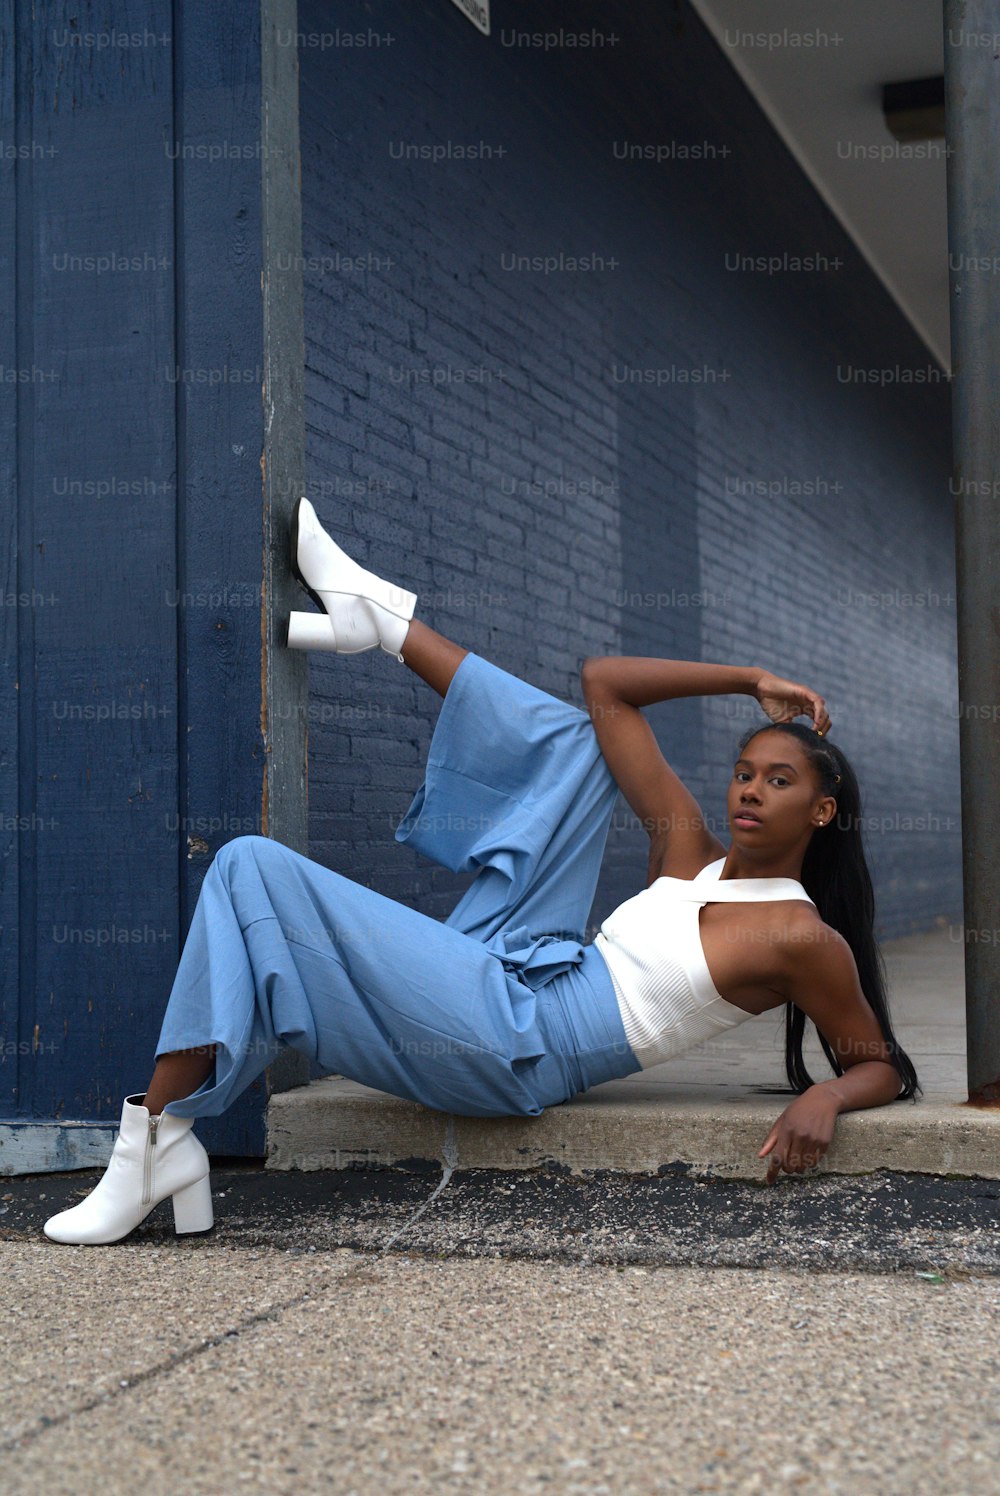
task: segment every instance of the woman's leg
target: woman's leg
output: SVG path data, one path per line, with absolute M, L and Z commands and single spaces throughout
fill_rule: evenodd
M 171 1052 L 161 1056 L 154 1069 L 143 1103 L 152 1114 L 159 1114 L 167 1102 L 189 1096 L 211 1073 L 214 1063 L 215 1045 Z M 469 651 L 416 619 L 410 622 L 402 649 L 404 662 L 444 698 L 458 667 Z
M 453 872 L 478 873 L 445 922 L 494 948 L 503 931 L 528 926 L 530 936 L 547 934 L 583 940 L 619 789 L 603 757 L 587 712 L 534 686 L 471 651 L 455 671 L 429 746 L 424 779 L 395 832 L 395 840 Z
M 405 663 L 444 698 L 456 670 L 469 651 L 433 630 L 415 618 L 410 622 L 401 651 Z
M 216 1049 L 211 1072 L 194 1086 L 185 1078 L 187 1093 L 162 1103 L 166 1116 L 217 1116 L 271 1064 L 285 1044 L 306 1053 L 324 1069 L 440 1110 L 473 1115 L 510 1115 L 539 1109 L 512 1067 L 513 1059 L 533 1059 L 543 1052 L 542 1040 L 531 1022 L 535 998 L 529 989 L 512 989 L 503 967 L 478 941 L 320 865 L 271 839 L 244 835 L 222 846 L 206 874 L 154 1053 L 157 1061 L 192 1062 L 196 1047 Z
M 214 1065 L 215 1044 L 187 1050 L 171 1052 L 161 1056 L 156 1065 L 142 1102 L 151 1114 L 159 1115 L 168 1101 L 182 1098 L 192 1093 L 210 1074 Z

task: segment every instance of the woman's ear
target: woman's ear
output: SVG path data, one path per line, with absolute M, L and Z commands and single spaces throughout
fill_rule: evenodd
M 821 826 L 826 824 L 836 815 L 837 803 L 834 797 L 828 796 L 820 801 L 813 818 L 816 825 Z

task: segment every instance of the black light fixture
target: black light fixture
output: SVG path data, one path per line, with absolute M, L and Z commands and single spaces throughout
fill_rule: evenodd
M 888 130 L 898 141 L 907 142 L 943 137 L 945 132 L 944 78 L 943 75 L 921 79 L 884 84 L 882 90 L 882 106 Z

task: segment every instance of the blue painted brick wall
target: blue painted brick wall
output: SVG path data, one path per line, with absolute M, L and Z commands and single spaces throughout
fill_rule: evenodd
M 360 562 L 418 592 L 425 621 L 551 692 L 580 704 L 578 667 L 588 653 L 626 652 L 761 665 L 811 684 L 827 697 L 835 738 L 859 770 L 884 938 L 961 917 L 952 505 L 949 495 L 949 391 L 929 352 L 793 161 L 687 3 L 639 0 L 611 11 L 591 0 L 494 0 L 493 36 L 483 38 L 448 0 L 383 0 L 341 7 L 301 0 L 300 37 L 309 490 L 326 524 Z M 429 914 L 445 916 L 465 882 L 395 844 L 392 833 L 418 785 L 440 699 L 404 667 L 378 651 L 351 659 L 311 655 L 310 855 Z M 728 843 L 724 795 L 739 732 L 761 710 L 747 697 L 666 702 L 648 713 L 664 749 Z M 646 840 L 620 799 L 592 921 L 644 884 Z M 738 256 L 821 255 L 821 270 L 770 275 L 731 269 Z M 525 45 L 522 34 L 559 29 L 604 38 L 588 50 Z M 511 256 L 602 256 L 603 268 L 536 271 Z M 626 159 L 628 148 L 667 144 L 671 160 Z M 908 382 L 862 382 L 856 371 L 899 368 Z M 409 147 L 443 147 L 449 159 L 401 158 Z

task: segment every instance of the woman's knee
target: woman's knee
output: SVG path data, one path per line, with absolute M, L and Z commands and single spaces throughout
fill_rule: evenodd
M 234 837 L 217 850 L 213 862 L 221 876 L 225 876 L 236 866 L 243 864 L 250 858 L 260 867 L 268 860 L 281 860 L 291 849 L 274 839 L 254 834 L 248 834 Z

